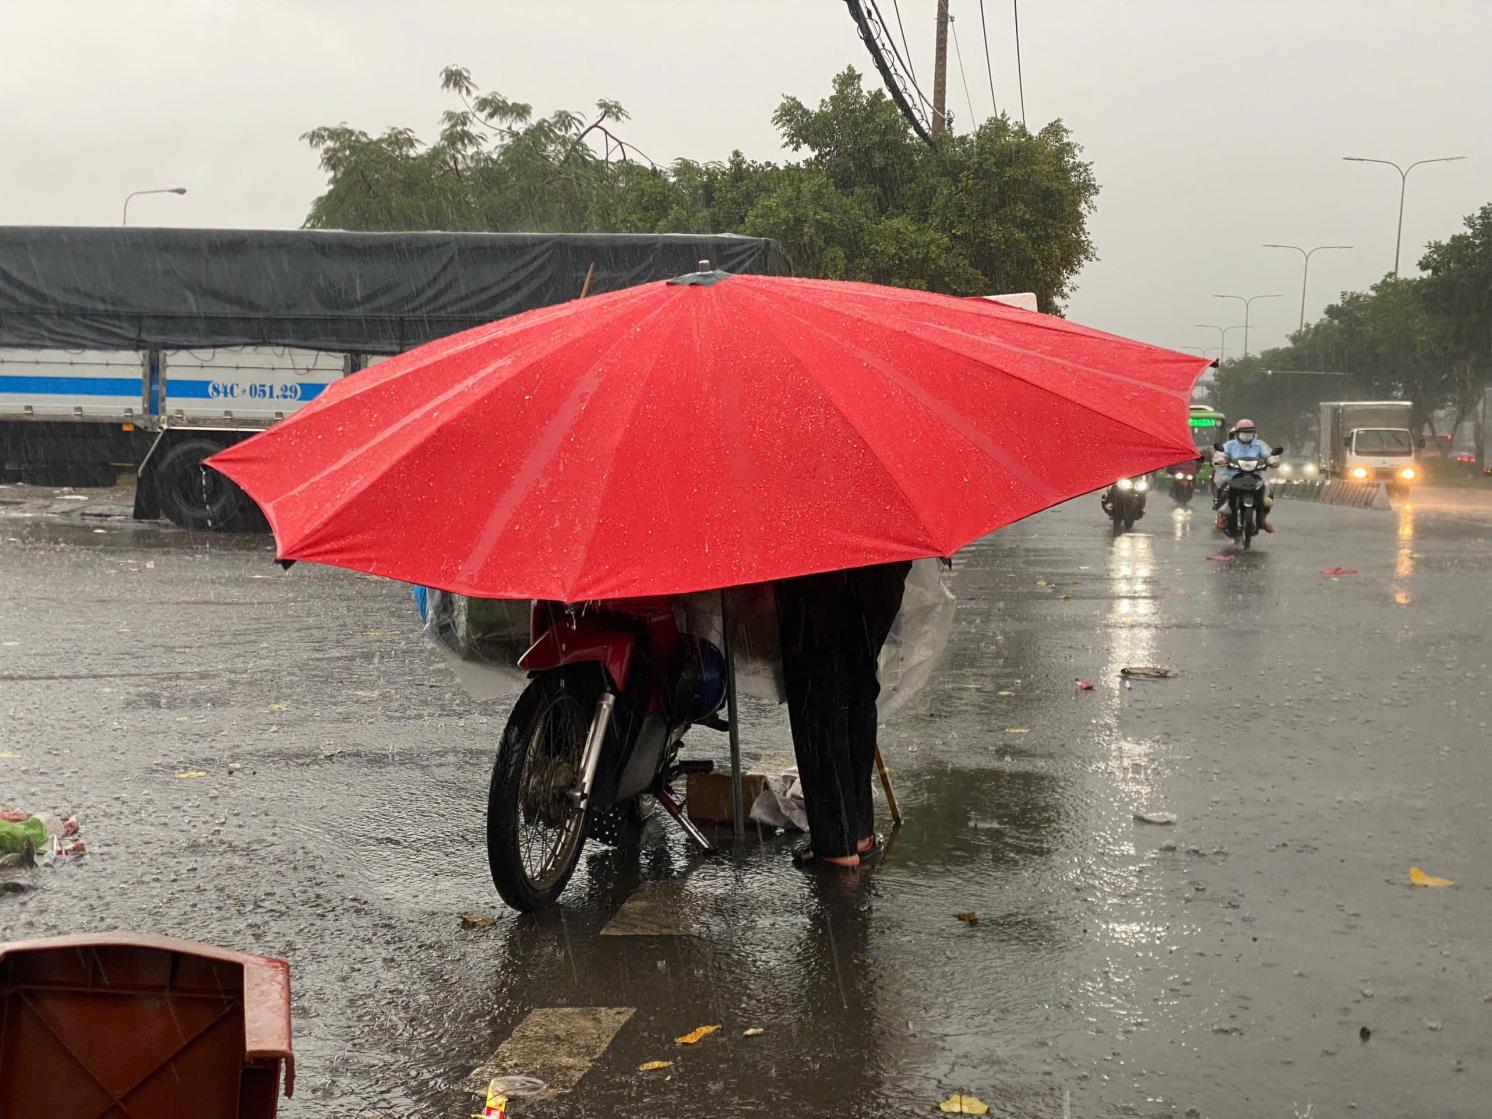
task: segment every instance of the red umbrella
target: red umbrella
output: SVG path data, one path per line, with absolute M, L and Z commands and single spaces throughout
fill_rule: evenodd
M 427 344 L 335 384 L 294 417 L 208 460 L 259 501 L 275 533 L 280 559 L 310 560 L 476 596 L 570 601 L 680 593 L 902 559 L 944 555 L 1004 525 L 1099 486 L 1196 455 L 1186 422 L 1190 389 L 1207 362 L 1002 304 L 854 283 L 716 273 L 697 274 L 528 312 Z

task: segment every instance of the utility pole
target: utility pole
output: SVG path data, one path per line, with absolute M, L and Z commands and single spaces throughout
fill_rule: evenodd
M 935 137 L 941 134 L 946 126 L 947 56 L 950 18 L 949 13 L 949 0 L 938 0 L 937 15 L 933 100 L 933 115 L 931 123 L 931 133 Z

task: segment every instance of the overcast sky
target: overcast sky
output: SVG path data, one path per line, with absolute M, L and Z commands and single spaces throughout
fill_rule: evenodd
M 116 224 L 127 191 L 182 184 L 189 194 L 135 199 L 131 224 L 296 228 L 324 181 L 300 135 L 315 125 L 344 122 L 375 132 L 395 123 L 431 135 L 448 100 L 437 88 L 440 67 L 461 62 L 481 84 L 546 112 L 614 97 L 633 114 L 622 135 L 658 160 L 723 158 L 734 146 L 759 159 L 783 156 L 769 116 L 784 92 L 814 104 L 846 63 L 874 74 L 842 0 L 420 0 L 0 0 L 0 223 Z M 1392 267 L 1399 180 L 1392 168 L 1341 162 L 1343 154 L 1399 161 L 1466 154 L 1466 162 L 1422 167 L 1411 174 L 1404 225 L 1406 271 L 1427 241 L 1455 233 L 1463 216 L 1492 198 L 1492 131 L 1488 127 L 1492 2 L 1476 0 L 1023 0 L 1020 12 L 1027 118 L 1033 128 L 1060 116 L 1087 150 L 1102 188 L 1091 229 L 1101 259 L 1083 272 L 1068 312 L 1077 320 L 1165 345 L 1214 346 L 1217 336 L 1192 324 L 1239 322 L 1240 306 L 1210 298 L 1216 292 L 1284 294 L 1254 305 L 1251 348 L 1280 343 L 1299 318 L 1300 257 L 1259 247 L 1265 241 L 1356 246 L 1313 258 L 1308 318 L 1344 288 L 1364 288 Z M 984 0 L 1000 108 L 1018 106 L 1010 0 Z M 976 0 L 951 0 L 976 117 L 991 110 Z M 935 0 L 899 0 L 918 70 L 929 90 Z M 967 124 L 970 113 L 955 63 L 949 81 L 949 105 Z

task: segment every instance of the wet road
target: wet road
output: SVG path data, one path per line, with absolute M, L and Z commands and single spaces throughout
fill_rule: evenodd
M 121 519 L 122 504 L 0 487 L 0 804 L 80 815 L 91 853 L 75 866 L 34 872 L 38 890 L 0 900 L 8 936 L 125 928 L 193 937 L 291 960 L 300 1087 L 284 1116 L 465 1116 L 478 1109 L 467 1078 L 491 1059 L 568 1091 L 514 1102 L 514 1116 L 861 1115 L 929 1109 L 961 1088 L 1008 1116 L 1099 1116 L 1484 1115 L 1492 1083 L 1492 922 L 1488 568 L 1492 523 L 1474 496 L 1421 495 L 1394 513 L 1285 504 L 1279 534 L 1231 561 L 1201 515 L 1157 502 L 1135 533 L 1112 541 L 1092 497 L 1004 530 L 960 557 L 958 626 L 946 669 L 921 708 L 886 727 L 883 740 L 909 820 L 874 873 L 816 880 L 788 867 L 791 837 L 753 838 L 737 859 L 691 854 L 676 829 L 651 823 L 640 863 L 591 848 L 558 913 L 538 919 L 504 913 L 486 876 L 481 824 L 487 774 L 506 707 L 471 703 L 418 635 L 404 590 L 379 581 L 304 565 L 281 574 L 262 539 L 197 537 Z M 752 769 L 775 771 L 791 761 L 783 712 L 748 702 L 746 745 Z M 1171 665 L 1178 679 L 1122 686 L 1120 667 Z M 1411 889 L 1410 865 L 1456 880 L 1453 889 Z M 723 1028 L 689 1048 L 674 1037 L 717 1022 Z M 457 913 L 493 915 L 491 926 L 462 929 Z M 1172 827 L 1136 821 L 1156 811 L 1176 815 Z M 1338 564 L 1361 572 L 1332 580 L 1317 571 Z

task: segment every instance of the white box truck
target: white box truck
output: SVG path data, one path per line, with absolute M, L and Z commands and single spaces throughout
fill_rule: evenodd
M 1323 478 L 1382 482 L 1399 487 L 1419 482 L 1422 473 L 1417 457 L 1418 443 L 1411 430 L 1412 403 L 1407 401 L 1340 401 L 1320 403 L 1320 470 Z

